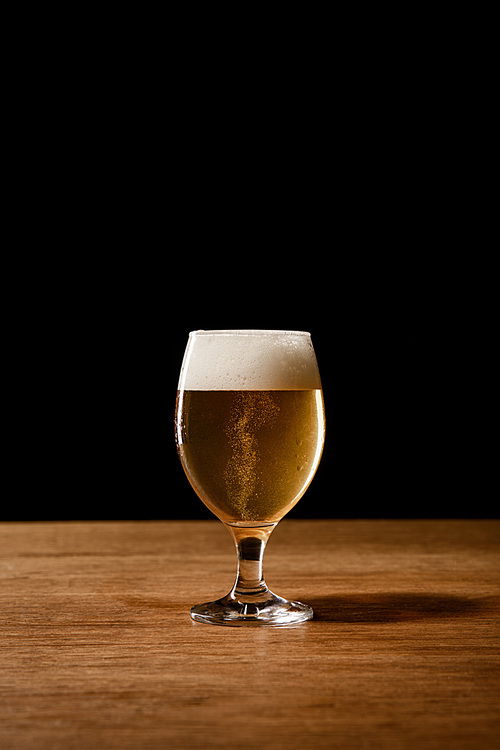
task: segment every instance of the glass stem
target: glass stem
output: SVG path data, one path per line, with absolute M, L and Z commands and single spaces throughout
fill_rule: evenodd
M 257 527 L 240 527 L 227 524 L 235 542 L 238 558 L 237 578 L 230 595 L 234 599 L 244 603 L 252 603 L 264 599 L 268 593 L 268 589 L 263 577 L 263 557 L 268 538 L 277 524 L 273 523 Z

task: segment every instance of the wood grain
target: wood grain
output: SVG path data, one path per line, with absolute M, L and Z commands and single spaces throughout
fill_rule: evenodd
M 236 558 L 229 534 L 218 521 L 0 524 L 0 747 L 4 750 L 66 750 L 222 748 L 348 748 L 495 750 L 500 746 L 500 521 L 286 521 L 271 536 L 265 560 L 266 581 L 276 593 L 312 604 L 316 618 L 295 628 L 251 629 L 209 626 L 190 621 L 189 606 L 226 594 L 233 582 Z

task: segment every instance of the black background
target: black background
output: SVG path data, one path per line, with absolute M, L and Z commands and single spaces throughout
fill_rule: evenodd
M 15 240 L 4 281 L 7 302 L 4 323 L 5 481 L 0 520 L 211 518 L 190 487 L 176 455 L 173 424 L 177 380 L 189 331 L 198 328 L 262 328 L 310 330 L 326 395 L 326 445 L 317 475 L 290 517 L 440 517 L 497 515 L 498 500 L 494 364 L 498 335 L 494 323 L 497 292 L 487 220 L 496 210 L 487 183 L 491 96 L 482 74 L 470 75 L 471 56 L 448 55 L 439 34 L 423 49 L 418 32 L 406 55 L 410 24 L 386 46 L 366 27 L 360 39 L 358 18 L 331 41 L 328 31 L 317 44 L 318 22 L 307 52 L 291 38 L 282 40 L 287 54 L 263 59 L 249 46 L 234 67 L 223 49 L 198 51 L 191 24 L 184 27 L 178 44 L 159 41 L 139 49 L 112 33 L 120 53 L 109 53 L 109 39 L 64 66 L 56 55 L 51 76 L 30 68 L 18 118 L 18 142 L 9 144 L 17 162 L 10 192 Z M 204 39 L 203 22 L 195 38 Z

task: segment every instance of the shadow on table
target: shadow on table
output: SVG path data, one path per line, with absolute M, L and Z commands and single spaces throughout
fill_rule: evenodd
M 467 616 L 473 615 L 491 607 L 491 602 L 463 598 L 456 595 L 415 593 L 392 593 L 345 595 L 331 595 L 314 598 L 308 597 L 307 602 L 314 610 L 316 620 L 349 623 L 384 623 Z

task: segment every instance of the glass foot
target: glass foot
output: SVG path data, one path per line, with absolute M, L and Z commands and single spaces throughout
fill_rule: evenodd
M 314 614 L 312 608 L 305 604 L 295 601 L 288 601 L 277 596 L 268 591 L 266 597 L 261 600 L 243 601 L 235 597 L 232 593 L 218 600 L 194 606 L 190 611 L 192 619 L 199 622 L 221 625 L 238 626 L 287 626 L 302 623 L 312 618 Z

